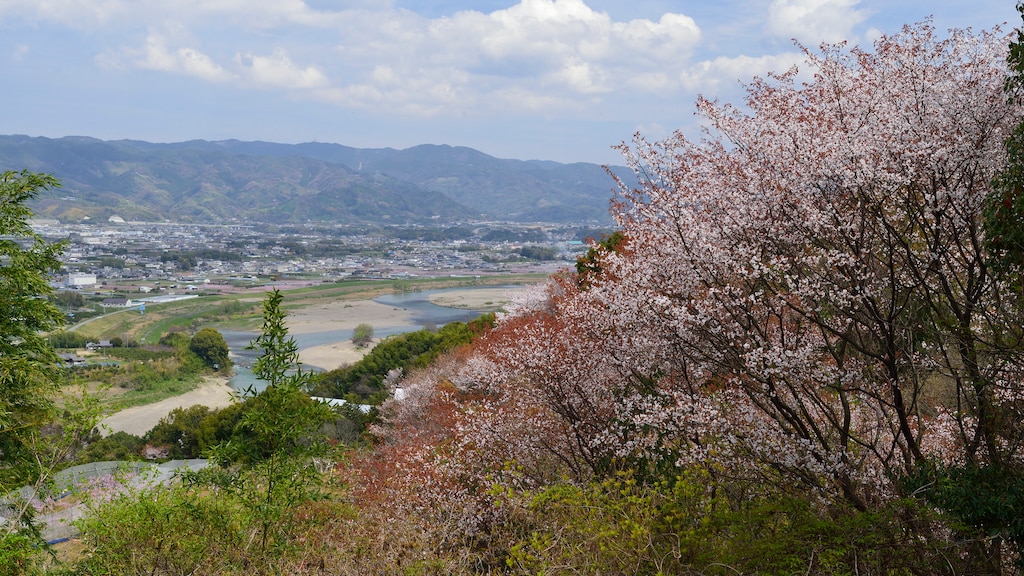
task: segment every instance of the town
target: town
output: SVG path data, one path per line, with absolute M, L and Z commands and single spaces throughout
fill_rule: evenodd
M 298 278 L 326 282 L 348 279 L 400 279 L 535 273 L 551 273 L 571 265 L 588 247 L 586 240 L 609 232 L 578 226 L 510 223 L 464 223 L 434 227 L 384 227 L 225 225 L 126 222 L 115 217 L 102 224 L 65 224 L 52 220 L 33 220 L 33 230 L 49 240 L 67 240 L 63 256 L 64 270 L 53 280 L 56 288 L 108 293 L 127 290 L 144 294 L 201 292 L 211 285 L 251 286 L 272 279 Z

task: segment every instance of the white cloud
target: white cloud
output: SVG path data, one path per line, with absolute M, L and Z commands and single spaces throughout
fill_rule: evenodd
M 768 72 L 783 72 L 794 66 L 800 66 L 807 59 L 802 53 L 788 52 L 756 57 L 745 56 L 731 57 L 721 57 L 696 63 L 681 75 L 681 82 L 687 90 L 695 92 L 699 91 L 712 94 L 721 89 L 732 90 L 742 83 L 747 84 L 756 76 L 764 77 Z
M 522 99 L 525 108 L 537 102 L 570 102 L 576 97 L 606 94 L 626 87 L 641 91 L 678 89 L 677 79 L 702 37 L 695 20 L 683 14 L 664 14 L 658 19 L 614 20 L 606 13 L 593 10 L 582 0 L 521 0 L 507 8 L 486 13 L 470 9 L 433 19 L 394 7 L 390 0 L 341 0 L 312 7 L 303 0 L 39 0 L 31 8 L 16 0 L 0 0 L 0 15 L 15 9 L 42 20 L 78 20 L 77 27 L 100 29 L 107 38 L 139 37 L 138 28 L 161 31 L 147 34 L 145 42 L 133 49 L 103 49 L 97 60 L 107 66 L 134 67 L 265 88 L 335 90 L 360 100 L 372 94 L 398 106 L 431 111 L 450 106 L 458 99 L 465 105 L 487 101 L 494 93 L 536 93 L 539 97 Z
M 25 44 L 17 44 L 11 52 L 11 58 L 15 61 L 22 61 L 25 57 L 30 51 L 30 47 Z
M 102 37 L 137 43 L 134 48 L 103 48 L 97 61 L 107 66 L 156 70 L 240 87 L 301 92 L 314 99 L 347 108 L 385 109 L 394 114 L 435 115 L 545 110 L 549 113 L 581 113 L 589 106 L 649 98 L 677 98 L 684 107 L 692 97 L 687 91 L 714 91 L 800 61 L 794 53 L 724 57 L 694 62 L 705 35 L 692 16 L 674 13 L 622 21 L 592 8 L 583 0 L 521 0 L 505 9 L 488 12 L 467 10 L 432 19 L 397 7 L 389 0 L 334 0 L 311 5 L 302 0 L 42 0 L 34 10 L 38 17 L 58 18 L 63 8 L 92 15 L 85 19 L 102 27 Z M 772 0 L 768 25 L 772 32 L 800 38 L 835 39 L 863 19 L 854 0 Z M 0 0 L 0 16 L 10 9 L 10 0 Z
M 593 64 L 577 59 L 573 59 L 565 63 L 564 67 L 550 76 L 558 83 L 566 86 L 577 92 L 584 94 L 606 92 L 610 90 L 605 73 Z
M 276 48 L 266 55 L 252 53 L 236 54 L 224 65 L 218 63 L 214 58 L 198 49 L 186 46 L 171 48 L 169 44 L 187 44 L 189 35 L 178 33 L 165 34 L 151 31 L 147 36 L 142 47 L 134 48 L 122 48 L 118 51 L 109 51 L 96 58 L 100 66 L 119 69 L 138 68 L 190 76 L 207 81 L 220 83 L 229 82 L 241 87 L 279 88 L 289 90 L 307 90 L 328 86 L 329 80 L 325 73 L 317 67 L 296 65 L 283 48 Z
M 626 22 L 615 22 L 606 13 L 593 11 L 581 0 L 524 0 L 515 6 L 487 14 L 466 11 L 431 23 L 431 40 L 437 47 L 478 56 L 477 66 L 520 73 L 525 70 L 552 78 L 561 78 L 566 87 L 588 93 L 610 90 L 615 82 L 627 82 L 633 74 L 687 61 L 701 38 L 701 31 L 692 18 L 681 14 L 666 14 L 657 21 L 639 19 Z
M 769 11 L 768 28 L 776 36 L 788 39 L 794 38 L 802 43 L 815 46 L 823 42 L 839 42 L 845 40 L 853 40 L 853 28 L 866 19 L 866 12 L 855 9 L 861 0 L 772 0 Z
M 662 62 L 688 58 L 694 47 L 701 39 L 702 33 L 694 20 L 686 15 L 669 13 L 662 16 L 657 23 L 647 20 L 633 20 L 627 23 L 616 24 L 615 30 L 622 39 L 622 44 L 630 52 L 635 52 Z
M 239 25 L 260 28 L 278 27 L 288 23 L 309 26 L 331 26 L 333 13 L 319 12 L 309 7 L 304 0 L 0 0 L 0 17 L 7 15 L 18 15 L 42 21 L 57 22 L 74 28 L 89 29 L 110 25 L 144 22 L 150 24 L 171 22 L 194 24 L 207 23 L 213 18 Z
M 217 64 L 207 55 L 194 48 L 184 47 L 173 49 L 168 48 L 164 37 L 156 33 L 150 33 L 147 37 L 144 47 L 140 50 L 134 51 L 130 50 L 125 53 L 129 60 L 130 64 L 146 69 L 192 76 L 212 82 L 223 82 L 233 79 L 233 75 Z
M 485 104 L 489 110 L 498 112 L 511 110 L 535 113 L 557 114 L 563 111 L 579 108 L 588 102 L 573 95 L 534 90 L 512 85 L 504 87 L 488 95 Z
M 44 21 L 55 22 L 74 28 L 88 28 L 104 24 L 124 13 L 124 0 L 34 0 L 30 1 L 18 0 L 0 0 L 0 19 L 8 15 L 21 16 Z
M 393 114 L 427 117 L 446 115 L 472 109 L 477 105 L 475 94 L 468 90 L 469 77 L 465 72 L 453 69 L 436 71 L 433 75 L 408 76 L 388 66 L 382 65 L 376 67 L 363 81 L 353 82 L 343 86 L 326 86 L 310 91 L 309 95 L 314 99 L 346 108 L 387 110 Z
M 372 79 L 375 84 L 383 86 L 392 86 L 399 85 L 401 81 L 399 76 L 392 67 L 385 65 L 377 65 L 372 72 Z
M 387 106 L 428 115 L 493 110 L 501 103 L 505 110 L 534 110 L 544 106 L 565 110 L 578 109 L 581 102 L 620 90 L 678 90 L 678 76 L 684 69 L 701 37 L 700 28 L 686 15 L 666 14 L 657 21 L 640 19 L 616 23 L 607 14 L 590 9 L 582 0 L 524 0 L 509 8 L 488 13 L 470 10 L 431 20 L 407 11 L 351 11 L 336 20 L 338 40 L 329 60 L 320 53 L 321 67 L 347 83 L 318 93 L 321 98 L 346 106 Z
M 269 87 L 278 87 L 288 89 L 306 89 L 323 87 L 329 83 L 325 74 L 315 66 L 302 67 L 295 64 L 283 49 L 277 48 L 268 56 L 262 56 L 250 54 L 240 55 L 236 60 L 247 72 L 248 78 L 256 84 Z

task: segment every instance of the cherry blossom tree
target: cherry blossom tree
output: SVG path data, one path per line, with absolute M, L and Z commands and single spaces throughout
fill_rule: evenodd
M 390 455 L 389 486 L 429 515 L 462 511 L 442 524 L 471 532 L 500 518 L 495 487 L 526 490 L 560 481 L 583 482 L 626 470 L 656 476 L 699 465 L 711 476 L 797 494 L 823 504 L 872 510 L 908 493 L 906 479 L 928 466 L 964 466 L 988 470 L 1020 470 L 1024 435 L 1024 366 L 1020 278 L 994 262 L 986 236 L 986 200 L 1006 162 L 1005 139 L 1024 117 L 1019 98 L 1006 94 L 1008 36 L 1000 32 L 953 31 L 944 39 L 926 22 L 879 39 L 871 51 L 834 44 L 806 50 L 806 66 L 752 81 L 744 107 L 699 100 L 698 108 L 708 127 L 703 139 L 692 140 L 679 133 L 659 143 L 638 136 L 622 151 L 642 182 L 636 189 L 622 187 L 612 210 L 621 231 L 594 246 L 577 268 L 552 278 L 542 293 L 516 305 L 474 346 L 402 382 L 408 398 L 385 405 L 379 436 Z
M 697 103 L 711 130 L 701 142 L 679 135 L 655 144 L 638 137 L 624 152 L 644 181 L 639 189 L 623 189 L 614 213 L 632 249 L 628 255 L 609 253 L 602 266 L 614 280 L 594 282 L 617 326 L 639 326 L 659 339 L 679 379 L 662 379 L 661 387 L 688 391 L 693 404 L 712 396 L 738 430 L 729 436 L 728 446 L 816 490 L 840 495 L 861 509 L 893 487 L 883 479 L 909 472 L 927 457 L 981 464 L 1018 462 L 1020 454 L 1021 339 L 1018 294 L 1009 282 L 992 274 L 983 234 L 983 202 L 1005 158 L 1003 140 L 1021 119 L 1020 107 L 1003 93 L 1007 38 L 996 31 L 974 35 L 960 30 L 941 40 L 929 24 L 921 24 L 877 41 L 873 52 L 830 45 L 805 54 L 814 77 L 800 84 L 797 69 L 751 83 L 745 109 L 702 100 Z

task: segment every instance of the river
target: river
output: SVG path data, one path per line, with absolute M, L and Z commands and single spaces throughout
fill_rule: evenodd
M 379 338 L 419 330 L 430 325 L 441 326 L 450 322 L 465 322 L 479 317 L 484 311 L 445 307 L 437 305 L 429 301 L 430 296 L 443 293 L 468 290 L 474 288 L 457 288 L 388 294 L 375 298 L 374 302 L 408 310 L 411 314 L 409 324 L 400 326 L 374 330 L 374 335 Z M 252 375 L 252 367 L 257 357 L 257 351 L 244 349 L 259 335 L 253 332 L 229 331 L 221 331 L 230 350 L 230 356 L 235 368 L 235 374 L 229 383 L 241 394 L 251 387 L 253 392 L 259 393 L 267 385 Z M 346 329 L 303 334 L 291 334 L 299 350 L 321 345 L 351 340 L 353 330 Z M 303 370 L 320 371 L 317 367 L 303 366 Z M 513 287 L 493 286 L 480 287 L 488 289 Z

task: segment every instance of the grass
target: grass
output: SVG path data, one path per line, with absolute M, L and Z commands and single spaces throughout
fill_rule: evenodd
M 108 411 L 115 411 L 134 406 L 149 404 L 193 390 L 202 383 L 209 370 L 200 366 L 183 363 L 181 358 L 172 351 L 155 351 L 136 348 L 117 348 L 104 353 L 88 355 L 93 363 L 85 367 L 70 369 L 68 383 L 75 385 L 83 385 L 97 396 L 101 406 Z
M 101 399 L 100 404 L 111 412 L 117 411 L 132 407 L 150 404 L 195 390 L 204 381 L 200 375 L 191 375 L 186 377 L 174 378 L 152 383 L 149 387 L 143 390 L 128 390 L 123 393 Z
M 79 379 L 74 379 L 67 385 L 74 387 L 84 385 L 91 395 L 96 397 L 101 408 L 107 413 L 111 413 L 128 408 L 150 404 L 195 390 L 205 380 L 202 374 L 190 374 L 148 381 L 145 386 L 135 388 L 121 384 L 111 384 L 105 374 L 95 374 L 91 377 L 85 376 Z M 132 362 L 122 361 L 124 367 Z
M 107 338 L 113 335 L 126 335 L 143 344 L 152 344 L 158 342 L 159 338 L 174 328 L 187 328 L 195 324 L 215 320 L 224 316 L 219 310 L 228 302 L 252 299 L 252 305 L 256 302 L 252 295 L 229 294 L 209 296 L 192 299 L 148 305 L 144 314 L 134 309 L 120 310 L 68 328 L 94 339 Z M 252 306 L 250 314 L 255 318 L 259 313 L 258 307 Z

